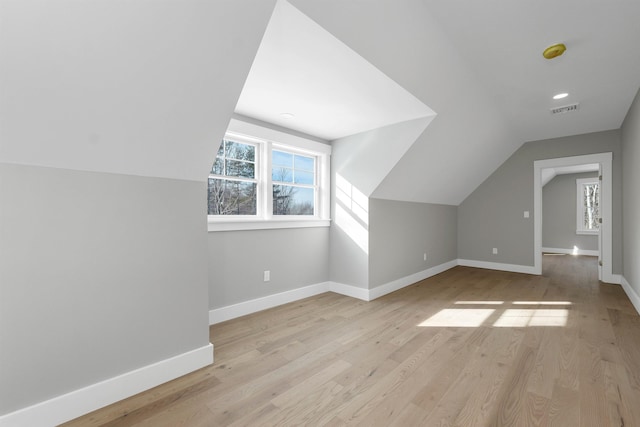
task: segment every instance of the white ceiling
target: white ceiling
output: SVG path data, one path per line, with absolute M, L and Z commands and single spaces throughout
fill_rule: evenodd
M 434 113 L 438 115 L 375 190 L 372 197 L 458 205 L 524 142 L 619 128 L 640 85 L 640 24 L 640 0 L 595 1 L 507 0 L 470 1 L 412 0 L 349 2 L 342 0 L 279 0 L 239 100 L 235 112 L 329 140 Z M 542 57 L 543 48 L 562 41 L 568 47 L 564 55 L 550 61 Z M 550 108 L 580 102 L 579 111 L 552 116 Z M 560 91 L 571 94 L 561 101 L 553 101 L 552 96 Z M 294 119 L 283 119 L 280 113 L 295 113 Z
M 640 83 L 640 0 L 583 1 L 573 0 L 498 0 L 445 2 L 440 0 L 299 0 L 279 1 L 271 23 L 275 1 L 260 0 L 238 3 L 189 0 L 177 3 L 41 0 L 0 1 L 2 21 L 0 28 L 0 161 L 84 170 L 195 180 L 204 180 L 235 105 L 240 113 L 330 140 L 435 113 L 436 117 L 373 191 L 372 197 L 458 205 L 525 141 L 619 128 Z M 267 116 L 243 110 L 255 78 L 261 80 L 262 99 L 270 102 Z M 549 62 L 541 58 L 542 49 L 554 42 L 567 43 L 566 55 Z M 579 101 L 580 111 L 551 117 L 549 107 Z M 262 76 L 263 54 L 279 55 Z M 556 104 L 550 97 L 557 91 L 570 91 L 570 98 Z M 282 56 L 297 55 L 297 69 Z M 278 116 L 285 111 L 297 116 L 287 121 Z
M 434 115 L 431 109 L 339 40 L 298 10 L 285 1 L 278 1 L 248 76 L 236 107 L 236 113 L 306 133 L 327 140 L 333 140 L 396 123 Z M 291 113 L 293 117 L 282 117 Z
M 523 142 L 619 128 L 640 85 L 640 0 L 597 1 L 571 0 L 539 0 L 531 1 L 495 0 L 458 2 L 435 0 L 423 0 L 429 11 L 439 23 L 455 47 L 478 76 Z M 567 51 L 561 56 L 551 60 L 543 59 L 542 52 L 546 47 L 561 42 L 566 45 Z M 550 108 L 576 103 L 580 103 L 580 111 L 554 116 L 549 113 Z M 568 91 L 569 97 L 555 102 L 552 98 L 553 94 Z
M 619 128 L 640 84 L 640 26 L 636 24 L 640 16 L 640 0 L 597 1 L 569 0 L 514 1 L 510 0 L 468 1 L 463 3 L 434 0 L 423 0 L 427 11 L 437 22 L 472 72 L 476 75 L 522 142 Z M 236 112 L 330 140 L 383 126 L 432 114 L 428 107 L 312 20 L 285 1 L 280 1 L 277 5 L 239 100 Z M 552 60 L 542 58 L 543 48 L 562 41 L 567 47 L 565 54 Z M 577 112 L 552 116 L 549 109 L 574 103 L 581 104 Z M 569 97 L 556 101 L 551 97 L 558 92 L 569 92 Z M 280 113 L 294 113 L 294 119 L 284 119 Z

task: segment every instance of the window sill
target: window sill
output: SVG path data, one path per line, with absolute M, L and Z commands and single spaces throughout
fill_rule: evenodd
M 591 231 L 577 230 L 576 233 L 578 235 L 598 235 L 599 233 L 599 231 Z
M 229 231 L 252 230 L 274 229 L 295 228 L 330 227 L 331 219 L 313 219 L 278 219 L 264 220 L 248 219 L 222 220 L 208 221 L 208 232 Z

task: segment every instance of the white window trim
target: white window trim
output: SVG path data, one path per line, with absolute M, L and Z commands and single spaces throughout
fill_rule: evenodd
M 330 227 L 330 162 L 331 146 L 287 133 L 235 119 L 231 119 L 228 129 L 227 134 L 232 139 L 236 137 L 248 142 L 258 143 L 260 163 L 257 172 L 260 176 L 258 191 L 265 196 L 258 199 L 258 212 L 267 212 L 261 216 L 208 216 L 208 232 L 221 231 L 269 229 L 290 228 L 323 227 Z M 316 196 L 316 214 L 312 216 L 273 216 L 267 207 L 272 205 L 272 192 L 262 188 L 270 181 L 271 165 L 271 156 L 266 155 L 272 148 L 315 156 L 317 160 L 317 172 L 318 190 Z
M 582 190 L 583 185 L 588 184 L 595 183 L 599 183 L 598 176 L 593 178 L 586 178 L 576 179 L 576 234 L 581 235 L 598 235 L 600 230 L 588 230 L 584 229 L 583 209 Z

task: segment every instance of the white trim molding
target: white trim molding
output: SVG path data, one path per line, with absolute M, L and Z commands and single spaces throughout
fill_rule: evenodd
M 452 268 L 458 265 L 458 260 L 453 260 L 408 276 L 392 281 L 380 286 L 378 286 L 369 290 L 369 301 L 393 292 L 443 272 Z
M 213 363 L 213 345 L 209 344 L 200 348 L 166 359 L 71 392 L 8 414 L 0 416 L 0 427 L 47 427 L 60 424 L 154 387 L 189 373 Z
M 542 252 L 562 254 L 575 255 L 599 256 L 599 250 L 586 250 L 577 248 L 577 249 L 552 248 L 546 247 L 542 247 Z
M 266 220 L 259 220 L 253 219 L 249 220 L 241 219 L 230 220 L 213 221 L 208 219 L 208 232 L 232 231 L 247 230 L 277 229 L 292 228 L 303 228 L 328 227 L 332 224 L 330 219 L 314 219 L 280 220 L 276 219 Z
M 212 325 L 243 316 L 309 297 L 330 291 L 330 281 L 312 285 L 271 295 L 231 305 L 210 310 L 209 313 L 209 324 Z
M 333 282 L 323 282 L 320 283 L 251 300 L 219 308 L 213 309 L 209 311 L 209 324 L 212 325 L 271 308 L 327 292 L 333 292 L 366 301 L 369 301 L 368 290 L 354 286 Z
M 500 263 L 481 261 L 462 259 L 458 259 L 458 265 L 463 266 L 503 271 L 519 273 L 530 274 L 536 274 L 535 266 L 530 266 L 510 264 Z
M 332 292 L 358 299 L 365 301 L 371 301 L 368 289 L 340 283 L 336 282 L 329 282 L 330 285 L 329 290 Z
M 215 309 L 209 310 L 209 321 L 210 325 L 219 323 L 295 301 L 327 292 L 332 292 L 365 301 L 370 301 L 445 271 L 458 265 L 458 260 L 454 260 L 390 282 L 372 289 L 368 289 L 336 282 L 328 281 L 247 301 Z
M 640 296 L 629 283 L 624 276 L 621 276 L 621 284 L 624 290 L 637 312 L 640 314 Z
M 608 283 L 612 284 L 616 284 L 620 285 L 622 284 L 623 276 L 619 274 L 612 274 L 611 277 L 611 282 Z

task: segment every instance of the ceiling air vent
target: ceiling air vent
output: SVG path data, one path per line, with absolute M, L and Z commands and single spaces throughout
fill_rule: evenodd
M 553 108 L 550 110 L 552 115 L 563 114 L 565 113 L 577 111 L 579 109 L 579 105 L 580 104 L 577 103 L 573 104 L 560 107 Z

